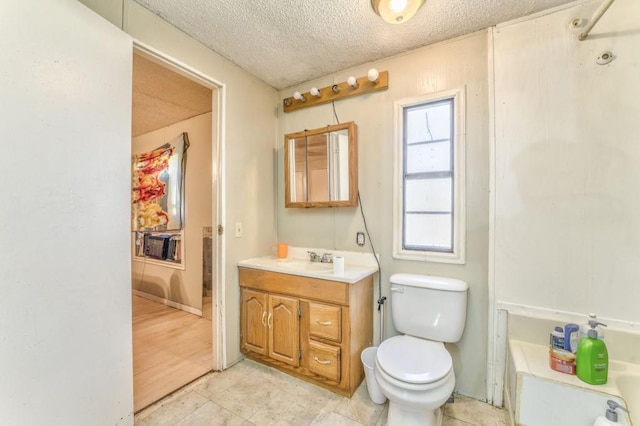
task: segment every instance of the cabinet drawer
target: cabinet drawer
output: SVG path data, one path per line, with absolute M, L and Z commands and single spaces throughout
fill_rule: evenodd
M 340 382 L 340 348 L 324 344 L 317 342 L 311 341 L 309 347 L 309 351 L 307 360 L 308 368 L 310 371 L 320 376 L 327 378 L 336 382 Z
M 341 308 L 336 306 L 321 304 L 311 302 L 309 305 L 309 330 L 310 336 L 330 340 L 337 342 L 341 342 Z

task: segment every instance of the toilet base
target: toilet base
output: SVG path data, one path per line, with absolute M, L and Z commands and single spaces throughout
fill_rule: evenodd
M 441 408 L 436 408 L 435 410 L 417 409 L 409 409 L 406 407 L 402 407 L 389 400 L 389 406 L 387 420 L 387 426 L 441 426 L 443 417 Z

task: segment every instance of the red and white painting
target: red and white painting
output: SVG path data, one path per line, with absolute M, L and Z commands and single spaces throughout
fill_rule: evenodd
M 183 223 L 183 203 L 184 171 L 186 160 L 186 150 L 189 146 L 187 134 L 183 133 L 169 143 L 163 145 L 149 152 L 133 155 L 132 164 L 132 231 L 169 231 L 182 229 Z

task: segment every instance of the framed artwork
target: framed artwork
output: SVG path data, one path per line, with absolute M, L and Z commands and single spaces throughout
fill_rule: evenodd
M 184 173 L 186 165 L 186 154 L 189 144 L 187 133 L 182 133 L 171 142 L 163 145 L 149 152 L 133 155 L 132 162 L 132 231 L 146 232 L 165 231 L 177 231 L 183 228 L 184 214 Z

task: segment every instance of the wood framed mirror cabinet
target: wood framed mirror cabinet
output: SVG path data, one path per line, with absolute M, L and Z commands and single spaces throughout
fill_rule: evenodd
M 350 207 L 357 206 L 358 178 L 357 161 L 357 127 L 355 122 L 347 122 L 311 130 L 306 130 L 285 135 L 285 207 Z

